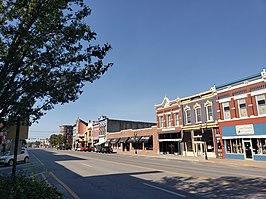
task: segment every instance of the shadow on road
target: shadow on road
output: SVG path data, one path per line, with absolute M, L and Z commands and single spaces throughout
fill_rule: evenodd
M 81 158 L 77 158 L 70 155 L 54 155 L 52 160 L 46 165 L 49 170 L 56 174 L 59 179 L 69 179 L 63 182 L 74 191 L 81 199 L 91 195 L 95 198 L 121 199 L 128 198 L 144 199 L 165 198 L 180 198 L 184 196 L 188 198 L 265 198 L 266 194 L 266 178 L 246 178 L 227 176 L 216 178 L 203 179 L 196 177 L 185 177 L 174 175 L 176 176 L 171 177 L 160 171 L 153 170 L 149 171 L 125 173 L 121 172 L 115 174 L 105 175 L 97 175 L 89 170 L 93 170 L 93 168 L 87 168 L 83 171 L 84 175 L 77 174 L 76 172 L 67 167 L 63 166 L 59 161 L 67 161 L 86 160 Z M 50 176 L 48 180 L 66 195 L 66 198 L 71 198 L 70 194 L 65 189 L 61 184 Z M 42 150 L 42 152 L 37 154 L 40 159 L 49 155 L 46 153 L 52 153 L 54 152 Z M 142 176 L 147 176 L 153 176 L 161 176 L 160 180 L 148 180 Z

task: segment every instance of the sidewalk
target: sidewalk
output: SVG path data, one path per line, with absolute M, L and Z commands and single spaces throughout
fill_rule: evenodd
M 194 161 L 208 163 L 218 164 L 235 165 L 243 167 L 250 167 L 265 168 L 266 170 L 266 161 L 262 161 L 246 160 L 227 159 L 222 159 L 211 157 L 209 157 L 207 161 L 205 158 L 206 157 L 199 157 L 187 156 L 165 155 L 157 155 L 153 156 L 149 156 L 151 157 L 155 157 L 168 159 L 172 159 L 188 161 Z M 142 155 L 145 156 L 147 155 Z
M 139 154 L 128 153 L 116 152 L 119 154 L 124 155 L 139 156 L 148 157 L 159 158 L 175 160 L 179 160 L 196 162 L 209 163 L 218 164 L 235 165 L 243 167 L 248 167 L 265 168 L 266 170 L 266 161 L 262 161 L 246 160 L 226 159 L 221 159 L 212 157 L 208 157 L 207 161 L 204 156 L 202 157 L 187 156 L 177 155 L 167 154 L 169 155 L 157 155 Z

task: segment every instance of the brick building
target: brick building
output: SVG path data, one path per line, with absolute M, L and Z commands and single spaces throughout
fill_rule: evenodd
M 219 128 L 223 141 L 222 145 L 223 151 L 223 157 L 227 158 L 236 159 L 266 160 L 266 105 L 265 101 L 266 95 L 266 73 L 265 68 L 261 73 L 256 75 L 233 82 L 217 87 L 217 108 Z
M 181 144 L 181 135 L 182 119 L 180 109 L 180 99 L 178 98 L 174 100 L 170 101 L 167 97 L 165 97 L 162 102 L 163 103 L 155 105 L 156 114 L 157 126 L 158 139 L 159 149 L 159 154 L 172 154 L 179 155 L 182 153 Z

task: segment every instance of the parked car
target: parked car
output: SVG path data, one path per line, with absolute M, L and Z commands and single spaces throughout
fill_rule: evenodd
M 82 147 L 75 149 L 78 151 L 91 152 L 92 150 L 92 148 L 90 147 Z
M 5 152 L 1 155 L 0 156 L 0 164 L 3 164 L 11 166 L 14 164 L 14 156 L 12 152 L 11 151 L 7 151 Z M 22 148 L 20 153 L 17 156 L 17 162 L 22 162 L 26 163 L 29 162 L 29 156 L 28 152 L 26 148 Z
M 66 150 L 66 147 L 62 145 L 61 145 L 57 147 L 57 150 Z
M 113 151 L 113 149 L 112 148 L 108 146 L 105 146 L 101 148 L 101 152 L 104 153 L 112 153 Z

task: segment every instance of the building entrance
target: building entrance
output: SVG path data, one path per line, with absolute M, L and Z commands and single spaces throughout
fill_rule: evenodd
M 200 157 L 204 155 L 204 150 L 205 152 L 204 147 L 204 142 L 194 142 L 194 146 L 195 156 L 199 156 Z
M 248 159 L 253 159 L 252 148 L 251 140 L 243 140 L 244 144 L 245 152 L 245 158 Z

